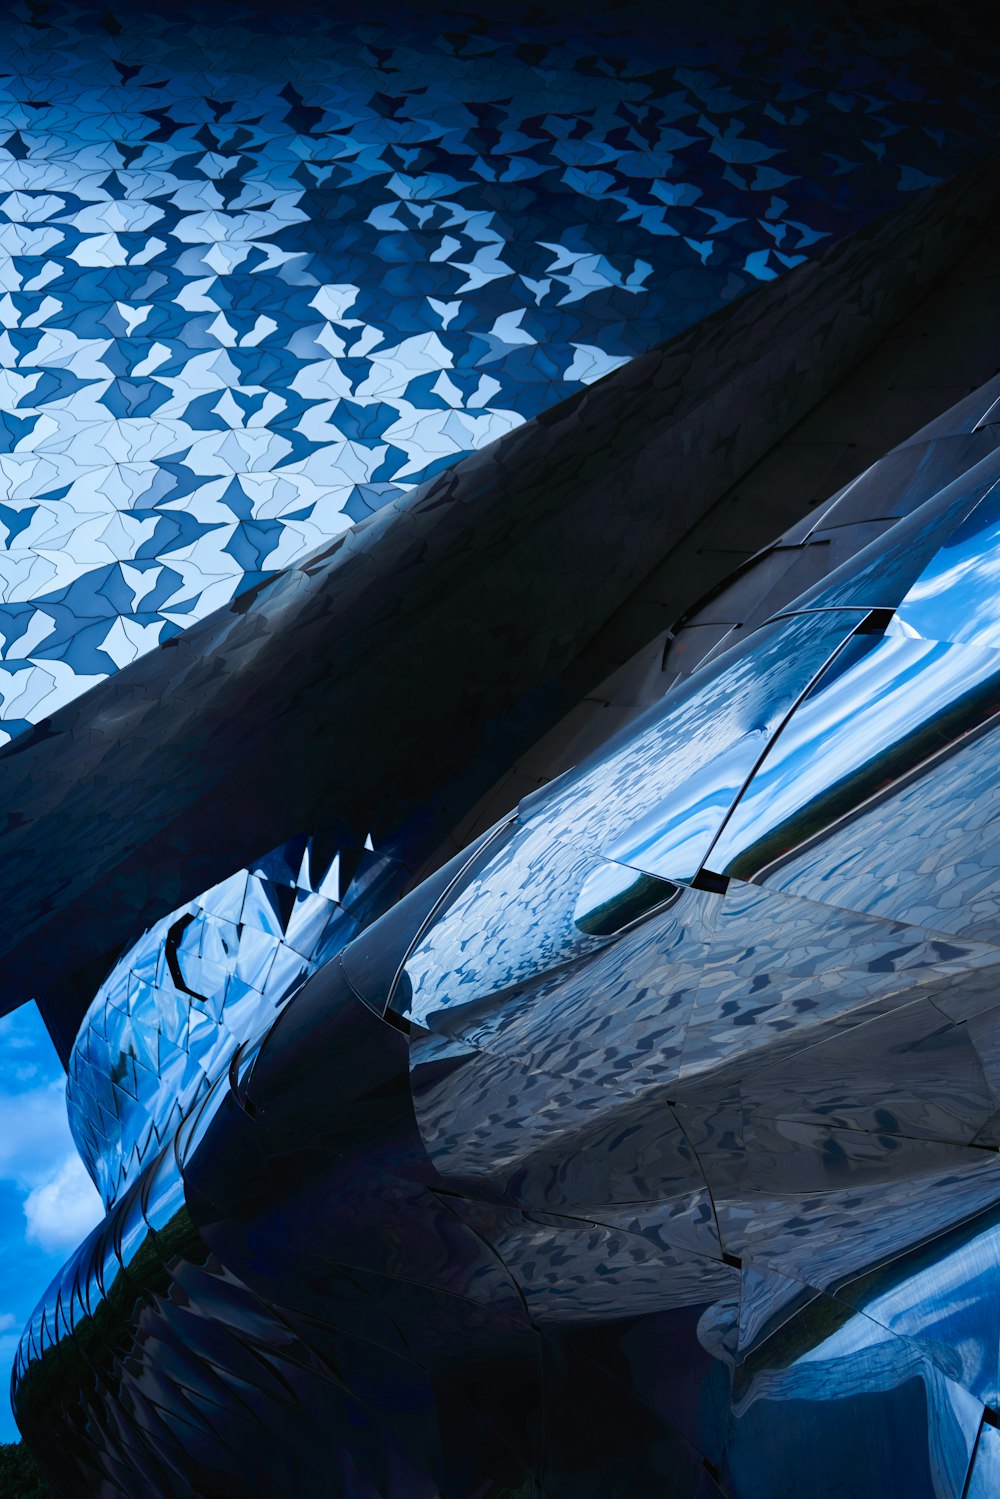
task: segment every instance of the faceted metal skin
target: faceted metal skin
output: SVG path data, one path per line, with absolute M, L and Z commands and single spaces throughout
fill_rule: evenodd
M 1000 726 L 1000 457 L 988 440 L 879 540 L 686 679 L 602 752 L 536 795 L 426 882 L 359 931 L 317 916 L 310 958 L 290 918 L 272 936 L 295 978 L 272 992 L 263 979 L 241 1043 L 218 1000 L 211 1052 L 189 1031 L 192 1061 L 209 1056 L 173 1130 L 170 1089 L 144 1094 L 163 1143 L 125 1161 L 108 1217 L 71 1260 L 27 1329 L 14 1376 L 18 1421 L 66 1495 L 246 1496 L 324 1492 L 348 1499 L 580 1499 L 659 1494 L 759 1499 L 896 1494 L 941 1499 L 993 1494 L 1000 1468 L 1000 1031 L 996 782 Z M 214 892 L 160 966 L 155 991 L 212 1020 L 198 974 L 227 989 L 255 949 L 251 923 L 229 950 L 208 947 Z M 112 1000 L 142 945 L 102 989 L 77 1043 L 89 1057 L 95 1023 L 126 1052 L 128 1016 Z M 311 912 L 323 881 L 293 862 L 271 878 Z M 95 1175 L 126 1153 L 91 1136 Z
M 174 1132 L 206 1089 L 228 1068 L 236 1047 L 271 1024 L 275 1012 L 313 973 L 398 895 L 406 873 L 389 857 L 341 845 L 327 866 L 321 855 L 322 840 L 316 837 L 289 845 L 234 876 L 155 925 L 115 968 L 91 1004 L 70 1059 L 67 1086 L 68 1119 L 80 1154 L 108 1206 Z
M 940 93 L 937 28 L 909 27 L 907 42 L 857 28 L 847 6 L 816 5 L 806 48 L 782 6 L 746 0 L 739 17 L 712 0 L 668 20 L 633 0 L 604 17 L 559 4 L 475 13 L 450 4 L 316 7 L 245 0 L 129 0 L 106 9 L 63 0 L 52 13 L 6 5 L 0 19 L 4 76 L 23 80 L 0 97 L 0 242 L 5 268 L 0 579 L 0 743 L 29 730 L 88 687 L 344 532 L 417 484 L 670 337 L 892 209 L 901 194 L 943 180 L 995 143 L 994 91 L 981 63 L 987 33 L 972 17 L 949 16 L 950 88 Z M 860 86 L 859 109 L 844 109 L 845 96 Z
M 978 234 L 995 193 L 995 170 L 987 161 L 901 203 L 896 210 L 845 239 L 822 240 L 811 259 L 671 338 L 383 505 L 380 511 L 281 572 L 266 572 L 227 606 L 187 626 L 0 750 L 0 802 L 6 818 L 0 876 L 0 1012 L 35 997 L 64 1060 L 100 981 L 126 945 L 184 900 L 325 820 L 333 809 L 358 844 L 369 833 L 420 869 L 439 847 L 455 852 L 468 840 L 455 831 L 493 784 L 595 684 L 584 652 L 647 575 L 652 560 L 669 556 L 681 574 L 670 590 L 670 608 L 683 613 L 728 578 L 734 556 L 702 546 L 698 528 L 717 524 L 722 540 L 736 527 L 747 550 L 769 544 L 774 527 L 802 519 L 809 496 L 793 494 L 782 507 L 720 504 L 720 497 L 882 337 Z M 633 650 L 649 637 L 636 621 Z

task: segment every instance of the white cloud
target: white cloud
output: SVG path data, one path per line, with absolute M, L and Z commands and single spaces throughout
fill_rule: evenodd
M 0 1178 L 13 1181 L 23 1190 L 30 1190 L 49 1180 L 74 1148 L 66 1114 L 64 1080 L 58 1080 L 14 1093 L 0 1093 Z
M 104 1216 L 101 1201 L 78 1156 L 72 1154 L 65 1157 L 53 1177 L 32 1190 L 23 1205 L 27 1224 L 26 1238 L 48 1252 L 54 1252 L 73 1249 Z
M 0 1362 L 7 1363 L 12 1360 L 20 1340 L 21 1320 L 12 1313 L 0 1313 Z

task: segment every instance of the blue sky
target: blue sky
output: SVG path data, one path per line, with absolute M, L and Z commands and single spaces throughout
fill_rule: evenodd
M 0 1020 L 0 1443 L 19 1440 L 7 1396 L 10 1367 L 22 1329 L 46 1287 L 70 1253 L 102 1215 L 101 1202 L 76 1153 L 66 1118 L 63 1070 L 35 1005 L 30 1004 Z

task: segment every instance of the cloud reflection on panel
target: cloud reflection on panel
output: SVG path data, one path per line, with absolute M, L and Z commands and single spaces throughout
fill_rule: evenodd
M 990 1493 L 1000 1401 L 1000 1014 L 997 940 L 999 649 L 1000 452 L 994 448 L 812 590 L 684 681 L 599 753 L 533 797 L 405 898 L 373 849 L 366 911 L 306 848 L 237 877 L 148 935 L 108 980 L 85 1023 L 71 1069 L 75 1128 L 111 1209 L 44 1298 L 22 1343 L 15 1376 L 17 1415 L 67 1494 L 158 1495 L 328 1492 L 352 1499 L 536 1495 L 567 1499 L 655 1493 L 759 1499 L 895 1494 L 941 1499 Z M 115 1098 L 86 1097 L 112 1049 Z M 266 946 L 276 977 L 249 978 Z

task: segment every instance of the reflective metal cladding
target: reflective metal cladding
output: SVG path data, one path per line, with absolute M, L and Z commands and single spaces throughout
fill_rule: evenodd
M 758 465 L 979 239 L 994 197 L 995 87 L 988 33 L 971 11 L 896 19 L 831 3 L 802 18 L 765 0 L 684 7 L 515 5 L 495 14 L 387 1 L 375 9 L 182 0 L 101 7 L 59 0 L 0 13 L 0 366 L 0 1013 L 34 994 L 66 1066 L 69 1124 L 106 1214 L 40 1298 L 16 1354 L 11 1393 L 19 1425 L 60 1497 L 82 1499 L 988 1499 L 1000 1491 L 1000 591 L 1000 376 L 871 465 L 825 457 L 801 492 L 764 495 Z M 610 729 L 568 729 L 602 662 L 640 648 L 661 658 Z M 648 624 L 651 576 L 671 627 L 662 659 Z M 532 758 L 555 739 L 560 773 Z
M 1000 939 L 998 935 L 1000 662 L 1000 452 L 993 427 L 959 471 L 824 581 L 695 671 L 598 753 L 525 803 L 411 892 L 400 860 L 328 830 L 274 852 L 164 920 L 119 961 L 89 1008 L 70 1063 L 70 1117 L 109 1213 L 47 1292 L 23 1338 L 14 1377 L 17 1416 L 67 1494 L 234 1495 L 321 1492 L 365 1499 L 672 1494 L 757 1499 L 889 1494 L 942 1499 L 992 1495 L 1000 1468 Z

